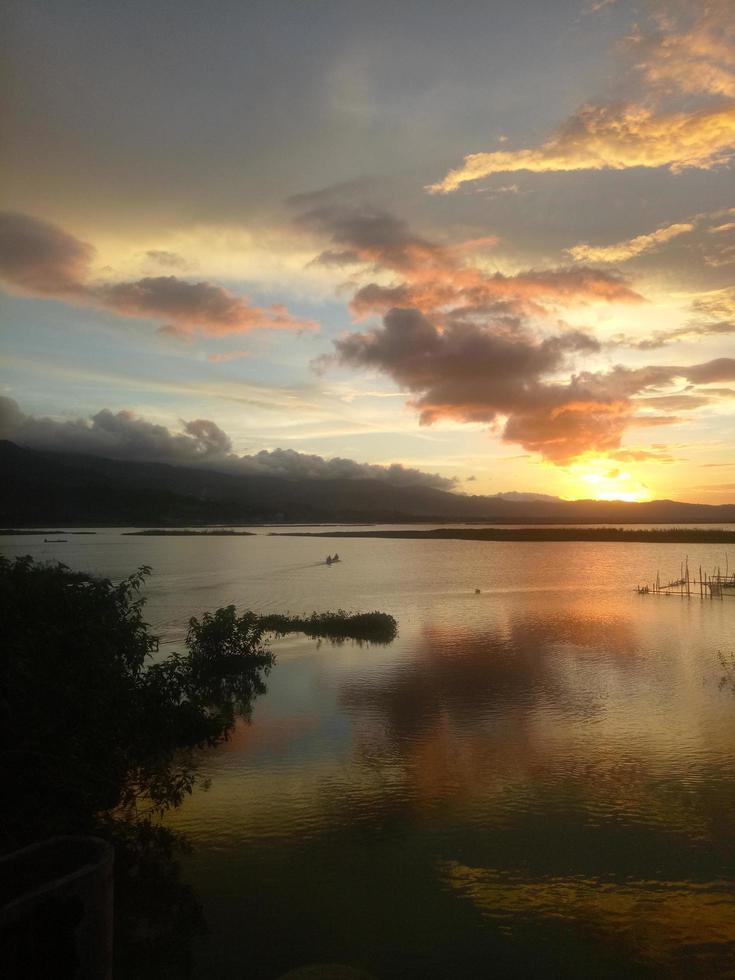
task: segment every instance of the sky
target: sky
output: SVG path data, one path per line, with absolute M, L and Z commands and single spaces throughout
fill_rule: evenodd
M 29 446 L 301 476 L 370 475 L 475 493 L 534 492 L 577 498 L 735 502 L 735 22 L 731 0 L 452 0 L 214 0 L 210 3 L 9 0 L 2 12 L 4 110 L 0 194 L 0 436 Z

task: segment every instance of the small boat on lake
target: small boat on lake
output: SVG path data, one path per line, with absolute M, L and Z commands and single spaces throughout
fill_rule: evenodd
M 44 538 L 44 543 L 67 543 L 67 539 L 50 539 Z
M 341 561 L 339 556 L 336 552 L 334 556 L 328 555 L 325 563 L 328 565 Z

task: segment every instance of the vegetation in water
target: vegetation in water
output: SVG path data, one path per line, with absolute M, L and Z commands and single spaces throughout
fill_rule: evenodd
M 198 529 L 173 528 L 169 529 L 147 529 L 130 532 L 122 532 L 126 536 L 208 536 L 213 537 L 228 536 L 253 536 L 253 532 L 235 530 L 230 528 L 214 528 Z
M 318 532 L 270 532 L 275 535 L 284 536 L 331 538 L 442 539 L 449 539 L 483 541 L 543 542 L 562 541 L 680 543 L 735 544 L 735 531 L 706 528 L 650 528 L 646 529 L 617 527 L 569 527 L 546 526 L 542 527 L 494 527 L 472 528 L 445 527 L 428 530 L 411 529 L 358 531 L 354 530 Z
M 720 688 L 729 690 L 735 694 L 735 653 L 731 652 L 726 654 L 718 650 L 718 656 L 723 672 L 720 681 Z
M 0 530 L 0 536 L 11 536 L 20 535 L 29 536 L 52 535 L 93 535 L 97 532 L 83 530 L 67 531 L 55 530 L 12 528 L 4 528 Z
M 319 613 L 313 612 L 307 617 L 273 614 L 261 616 L 259 621 L 262 628 L 280 635 L 296 632 L 302 632 L 309 636 L 338 640 L 353 639 L 385 644 L 392 642 L 397 635 L 397 622 L 390 614 L 376 612 L 351 614 L 343 610 L 333 612 Z

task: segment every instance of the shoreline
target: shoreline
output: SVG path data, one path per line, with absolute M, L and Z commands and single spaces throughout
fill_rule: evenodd
M 735 532 L 718 529 L 706 530 L 695 528 L 669 529 L 634 529 L 599 527 L 558 527 L 510 528 L 492 527 L 488 528 L 436 528 L 432 530 L 412 530 L 336 531 L 311 532 L 299 531 L 271 532 L 270 536 L 322 538 L 372 538 L 395 539 L 532 542 L 626 542 L 689 544 L 735 544 Z

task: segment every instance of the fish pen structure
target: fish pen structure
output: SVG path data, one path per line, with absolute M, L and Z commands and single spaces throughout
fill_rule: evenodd
M 702 599 L 716 599 L 735 598 L 735 572 L 729 571 L 729 562 L 726 557 L 725 572 L 722 571 L 720 566 L 716 566 L 711 573 L 705 572 L 700 564 L 692 574 L 687 557 L 680 565 L 680 578 L 663 582 L 658 571 L 652 584 L 638 585 L 635 591 L 641 595 L 676 595 L 686 597 L 698 597 Z

